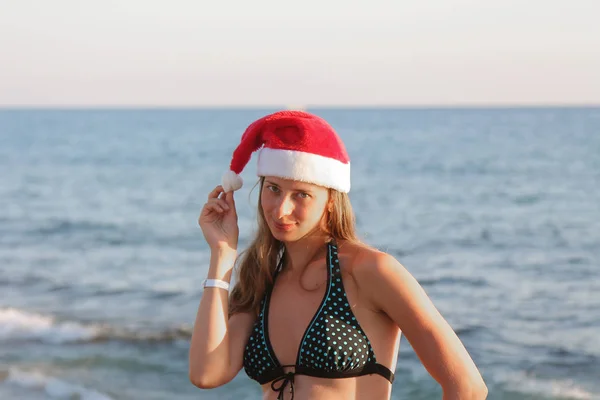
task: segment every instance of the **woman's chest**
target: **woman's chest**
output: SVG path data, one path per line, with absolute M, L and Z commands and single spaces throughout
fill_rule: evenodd
M 289 285 L 283 285 L 274 289 L 272 294 L 267 317 L 265 321 L 272 348 L 279 361 L 283 365 L 295 364 L 301 344 L 322 305 L 326 288 L 322 287 L 312 291 L 308 291 Z
M 296 364 L 300 354 L 307 346 L 311 348 L 310 353 L 320 353 L 319 357 L 325 357 L 325 352 L 329 350 L 334 352 L 341 346 L 353 346 L 350 339 L 358 341 L 365 338 L 363 333 L 359 327 L 355 312 L 363 318 L 363 308 L 357 300 L 358 294 L 355 286 L 348 281 L 349 277 L 338 276 L 324 276 L 321 281 L 316 277 L 313 281 L 313 286 L 305 284 L 280 282 L 273 289 L 268 306 L 268 311 L 264 323 L 272 349 L 281 364 L 285 365 Z M 307 291 L 306 287 L 315 288 Z

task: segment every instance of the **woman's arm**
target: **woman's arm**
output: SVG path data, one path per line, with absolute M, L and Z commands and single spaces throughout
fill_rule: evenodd
M 189 353 L 189 378 L 194 385 L 205 389 L 221 386 L 234 378 L 242 367 L 244 348 L 255 318 L 251 313 L 240 313 L 233 315 L 228 319 L 228 292 L 222 288 L 205 288 L 200 302 L 192 335 Z M 208 276 L 209 279 L 230 280 L 231 269 L 236 257 L 235 252 L 212 252 Z
M 483 379 L 467 351 L 454 331 L 437 310 L 423 289 L 412 275 L 393 257 L 385 253 L 365 249 L 360 261 L 356 263 L 353 272 L 360 291 L 365 294 L 378 309 L 385 313 L 397 324 L 408 340 L 428 372 L 442 387 L 444 400 L 478 400 L 487 398 L 487 388 Z
M 203 388 L 212 388 L 225 384 L 236 376 L 243 364 L 243 352 L 255 317 L 249 313 L 239 313 L 228 318 L 228 291 L 218 288 L 205 288 L 197 313 L 189 351 L 189 378 L 194 385 Z M 210 264 L 207 278 L 230 281 L 232 269 L 236 259 L 239 230 L 237 223 L 237 216 L 233 192 L 226 193 L 219 184 L 208 196 L 208 200 L 202 210 L 198 221 L 211 252 Z

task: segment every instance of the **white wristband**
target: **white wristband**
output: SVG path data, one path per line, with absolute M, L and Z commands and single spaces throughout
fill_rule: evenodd
M 229 290 L 229 286 L 230 286 L 228 282 L 222 280 L 212 279 L 205 279 L 203 282 L 203 286 L 204 288 L 209 287 L 214 287 L 221 288 L 227 290 Z

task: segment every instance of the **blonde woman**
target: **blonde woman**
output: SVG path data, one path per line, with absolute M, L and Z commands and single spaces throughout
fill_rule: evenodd
M 247 375 L 261 385 L 264 399 L 318 400 L 323 399 L 390 399 L 400 337 L 403 332 L 430 375 L 442 386 L 444 399 L 484 399 L 487 395 L 486 385 L 468 353 L 453 330 L 436 309 L 417 281 L 395 258 L 363 243 L 357 237 L 354 217 L 348 194 L 350 187 L 350 161 L 343 143 L 330 125 L 320 117 L 301 111 L 283 111 L 262 117 L 248 127 L 233 155 L 230 168 L 219 185 L 209 195 L 199 217 L 199 224 L 211 251 L 210 265 L 195 323 L 189 355 L 189 373 L 192 383 L 201 388 L 212 388 L 227 384 L 243 367 Z M 258 150 L 259 200 L 257 233 L 248 249 L 238 256 L 238 229 L 234 193 L 242 184 L 240 174 L 254 152 Z M 229 282 L 237 259 L 237 282 L 229 294 Z

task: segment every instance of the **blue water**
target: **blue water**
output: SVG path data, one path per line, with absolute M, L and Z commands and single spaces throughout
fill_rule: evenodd
M 218 182 L 246 125 L 272 110 L 4 110 L 0 113 L 0 399 L 80 398 L 88 400 L 125 399 L 260 399 L 260 388 L 242 373 L 226 387 L 205 391 L 193 387 L 187 379 L 187 352 L 191 330 L 207 270 L 209 254 L 196 221 L 207 194 Z M 352 161 L 352 198 L 360 232 L 366 241 L 394 255 L 411 271 L 458 334 L 485 377 L 492 399 L 600 399 L 600 108 L 525 108 L 521 109 L 372 109 L 310 110 L 328 119 L 345 141 Z M 441 399 L 441 391 L 402 337 L 393 399 Z M 251 189 L 255 180 L 255 157 L 243 174 L 246 184 L 237 195 L 242 247 L 248 243 L 254 225 L 257 193 Z

